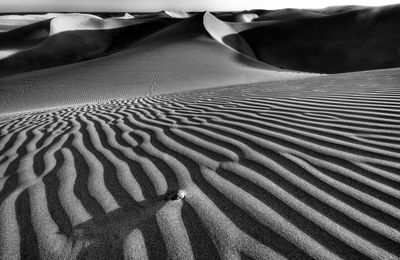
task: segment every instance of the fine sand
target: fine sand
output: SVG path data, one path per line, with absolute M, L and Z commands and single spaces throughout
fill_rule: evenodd
M 0 17 L 0 259 L 96 259 L 400 259 L 400 68 L 387 68 L 400 66 L 398 24 L 399 6 L 376 8 L 349 6 L 312 10 L 253 10 L 235 13 L 192 13 L 169 11 L 150 14 L 58 14 Z M 325 75 L 338 69 L 343 74 Z M 359 72 L 353 71 L 362 69 L 378 69 Z
M 0 111 L 4 113 L 74 104 L 78 104 L 154 94 L 168 93 L 177 91 L 237 84 L 272 81 L 315 76 L 309 73 L 283 70 L 249 57 L 218 42 L 212 38 L 204 25 L 203 13 L 184 19 L 160 18 L 148 18 L 138 19 L 137 25 L 107 30 L 93 30 L 85 29 L 59 32 L 45 39 L 39 46 L 9 57 L 0 61 L 0 73 L 11 74 L 0 78 Z M 74 14 L 58 17 L 50 24 L 57 25 L 56 19 L 67 21 L 75 20 L 75 23 L 70 22 L 70 27 L 75 28 L 81 20 L 86 25 L 94 26 L 95 22 L 89 23 L 91 16 Z M 8 44 L 13 47 L 25 34 L 21 34 Z M 93 19 L 100 24 L 110 24 L 107 22 L 100 22 L 99 18 Z M 63 30 L 64 26 L 56 26 L 57 30 Z
M 400 255 L 400 91 L 398 87 L 400 73 L 398 69 L 270 83 L 246 85 L 190 91 L 27 113 L 4 117 L 0 122 L 0 259 L 32 258 L 53 259 L 166 259 L 237 259 L 241 258 L 258 259 L 339 259 L 397 259 Z

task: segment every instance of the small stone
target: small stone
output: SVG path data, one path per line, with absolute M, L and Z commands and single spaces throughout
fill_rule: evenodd
M 173 192 L 172 192 L 167 195 L 167 196 L 163 199 L 167 201 L 172 200 L 180 200 L 184 199 L 184 198 L 186 194 L 186 192 L 182 190 L 178 190 Z
M 178 190 L 177 194 L 176 195 L 176 200 L 180 200 L 184 199 L 185 195 L 186 195 L 185 191 L 182 190 Z

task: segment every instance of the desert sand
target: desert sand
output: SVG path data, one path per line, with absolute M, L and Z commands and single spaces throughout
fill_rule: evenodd
M 335 67 L 317 51 L 310 54 L 317 64 L 327 64 L 312 71 L 301 55 L 290 51 L 282 56 L 280 51 L 293 45 L 290 38 L 277 49 L 263 48 L 268 32 L 274 31 L 271 41 L 277 38 L 277 27 L 284 34 L 294 28 L 310 39 L 308 49 L 317 46 L 334 47 L 316 32 L 337 36 L 336 21 L 373 17 L 369 26 L 381 28 L 382 42 L 399 37 L 393 33 L 398 21 L 392 18 L 399 8 L 392 6 L 383 8 L 339 7 L 316 10 L 249 11 L 236 13 L 191 13 L 168 11 L 152 14 L 99 15 L 95 14 L 60 14 L 36 16 L 22 25 L 0 33 L 0 52 L 15 49 L 14 53 L 0 59 L 0 227 L 0 259 L 400 259 L 400 68 L 396 68 L 399 57 L 393 56 L 393 64 L 373 59 L 377 53 L 394 54 L 394 49 L 377 48 L 362 25 L 355 23 L 352 29 L 361 33 L 357 42 L 343 40 L 342 52 L 358 61 L 358 55 L 368 53 L 373 57 L 360 68 L 338 55 Z M 311 24 L 318 26 L 311 34 L 299 28 Z M 345 68 L 345 73 L 332 74 L 328 68 Z M 366 43 L 362 53 L 357 44 L 363 36 Z M 325 30 L 318 28 L 329 22 L 331 27 Z M 300 50 L 303 42 L 297 39 Z M 398 41 L 387 43 L 393 47 Z M 377 28 L 372 35 L 380 34 Z

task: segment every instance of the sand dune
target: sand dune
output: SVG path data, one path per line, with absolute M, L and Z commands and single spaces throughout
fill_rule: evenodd
M 144 23 L 149 21 L 149 19 L 136 19 L 132 16 L 128 14 L 121 17 L 112 17 L 104 19 L 98 16 L 90 14 L 78 14 L 66 14 L 58 16 L 52 19 L 50 25 L 50 29 L 49 36 L 66 31 L 96 30 L 107 30 L 121 28 L 125 27 L 139 24 Z
M 251 59 L 215 41 L 204 28 L 202 14 L 185 19 L 165 19 L 120 29 L 103 31 L 77 31 L 65 32 L 54 35 L 64 42 L 65 53 L 73 53 L 78 48 L 87 48 L 86 54 L 96 54 L 105 48 L 108 55 L 66 65 L 26 73 L 22 73 L 0 78 L 0 110 L 4 113 L 64 105 L 103 101 L 113 99 L 142 96 L 148 93 L 155 94 L 217 86 L 270 81 L 313 76 L 308 73 L 281 71 L 257 60 Z M 36 62 L 41 62 L 48 67 L 50 62 L 43 54 L 40 59 L 33 55 L 29 67 Z M 48 51 L 50 58 L 54 56 L 54 48 L 43 46 L 43 50 Z M 65 61 L 83 54 L 81 50 L 76 56 L 66 55 Z M 71 44 L 66 42 L 69 36 L 74 36 L 76 40 Z M 85 37 L 83 42 L 79 41 L 80 37 Z M 117 38 L 113 37 L 112 33 L 118 34 Z M 90 43 L 88 35 L 92 35 Z M 111 49 L 106 47 L 111 43 Z M 60 56 L 62 50 L 57 50 Z
M 124 45 L 131 43 L 140 38 L 145 34 L 150 34 L 174 22 L 164 18 L 147 18 L 139 19 L 124 17 L 113 17 L 104 19 L 98 16 L 87 14 L 64 14 L 43 22 L 46 29 L 45 35 L 38 40 L 33 42 L 31 38 L 23 34 L 19 34 L 17 38 L 23 46 L 13 55 L 0 59 L 0 76 L 4 76 L 29 71 L 64 65 L 108 55 L 113 51 L 115 46 Z M 0 46 L 2 41 L 9 41 L 9 36 L 16 32 L 12 31 L 0 35 Z M 19 47 L 10 43 L 3 47 L 3 51 L 12 48 Z M 19 30 L 29 30 L 29 28 L 19 28 Z M 33 29 L 38 32 L 38 27 Z M 29 48 L 24 47 L 29 44 Z
M 318 73 L 340 73 L 352 71 L 369 70 L 396 67 L 400 65 L 398 45 L 399 41 L 397 30 L 398 26 L 399 5 L 382 7 L 363 7 L 355 6 L 339 7 L 311 10 L 303 9 L 255 10 L 233 13 L 188 13 L 181 11 L 166 11 L 150 14 L 126 14 L 120 17 L 85 14 L 53 14 L 33 16 L 0 16 L 0 27 L 15 23 L 15 26 L 0 33 L 0 76 L 8 75 L 74 63 L 106 56 L 121 50 L 118 46 L 131 46 L 139 39 L 155 33 L 167 27 L 186 20 L 194 27 L 204 26 L 214 39 L 226 46 L 272 66 L 289 70 Z M 199 19 L 191 18 L 204 15 L 204 23 Z M 75 44 L 70 46 L 66 42 Z
M 310 76 L 314 74 L 379 69 L 399 66 L 400 59 L 398 47 L 400 39 L 397 33 L 399 6 L 389 6 L 384 8 L 339 7 L 317 10 L 296 10 L 288 9 L 275 11 L 257 10 L 235 13 L 191 13 L 168 11 L 151 14 L 128 14 L 117 16 L 78 14 L 50 14 L 28 19 L 38 22 L 28 24 L 0 33 L 0 108 L 3 113 L 63 105 L 102 101 L 135 96 L 215 86 L 281 80 Z M 266 21 L 257 21 L 256 16 Z M 6 19 L 27 19 L 10 17 Z
M 209 34 L 217 41 L 228 47 L 252 58 L 256 60 L 256 55 L 246 41 L 239 35 L 239 31 L 234 25 L 226 23 L 220 20 L 209 12 L 204 15 L 204 25 Z M 229 41 L 223 40 L 229 37 Z
M 48 20 L 55 17 L 60 15 L 61 14 L 53 13 L 49 13 L 47 14 L 25 15 L 0 15 L 0 33 L 1 33 L 9 31 L 14 30 L 21 27 L 36 23 L 41 21 Z
M 0 34 L 0 259 L 309 259 L 400 259 L 400 68 L 382 69 L 397 66 L 398 54 L 394 55 L 399 41 L 396 30 L 399 7 L 369 8 L 351 6 L 314 10 L 253 10 L 235 13 L 191 13 L 168 11 L 151 14 L 100 15 L 70 14 L 24 17 Z M 318 74 L 339 71 L 349 72 L 335 75 Z M 381 69 L 359 72 L 350 71 L 369 68 Z M 335 38 L 343 44 L 335 48 Z
M 0 237 L 0 259 L 30 258 L 57 259 L 158 259 L 167 257 L 177 259 L 238 259 L 244 257 L 259 259 L 325 259 L 348 258 L 398 259 L 400 255 L 400 179 L 398 175 L 400 168 L 400 93 L 397 85 L 400 75 L 398 69 L 290 81 L 189 91 L 19 114 L 0 119 Z M 186 195 L 179 200 L 175 194 L 180 190 Z
M 251 22 L 258 18 L 259 16 L 257 14 L 251 13 L 245 13 L 240 15 L 236 18 L 237 23 L 238 22 Z
M 249 10 L 251 11 L 246 11 L 230 13 L 221 15 L 220 13 L 213 13 L 221 19 L 228 22 L 245 22 L 247 23 L 252 22 L 259 17 L 259 13 L 256 11 Z
M 287 9 L 270 11 L 254 10 L 237 14 L 213 15 L 207 12 L 204 17 L 205 27 L 214 39 L 250 57 L 255 58 L 270 65 L 288 70 L 303 71 L 318 73 L 342 73 L 356 71 L 380 69 L 400 66 L 399 41 L 397 30 L 400 26 L 397 18 L 400 12 L 400 5 L 380 7 L 334 7 L 318 10 Z M 251 22 L 242 22 L 237 17 L 245 14 L 253 14 L 259 16 Z
M 329 15 L 343 13 L 352 11 L 357 10 L 365 9 L 369 7 L 357 5 L 347 5 L 345 6 L 332 6 L 320 9 L 316 9 L 312 11 L 316 12 Z
M 327 16 L 324 13 L 315 11 L 316 10 L 298 9 L 280 9 L 282 10 L 277 10 L 263 11 L 259 13 L 258 17 L 254 21 L 278 20 L 289 20 L 302 19 L 315 18 Z
M 41 21 L 36 21 L 30 24 L 21 26 L 5 32 L 0 32 L 0 61 L 14 54 L 27 50 L 36 46 L 43 42 L 48 37 L 49 25 L 49 18 Z M 17 69 L 14 73 L 18 73 Z M 5 21 L 0 21 L 1 22 Z
M 400 5 L 386 7 L 357 9 L 321 17 L 314 17 L 291 20 L 284 20 L 279 23 L 274 23 L 247 30 L 241 31 L 240 35 L 254 51 L 258 59 L 272 65 L 288 69 L 321 73 L 341 73 L 353 71 L 369 70 L 396 67 L 400 66 L 400 57 L 398 48 L 400 40 L 396 30 L 400 25 L 398 19 L 400 11 Z M 233 35 L 223 40 L 228 42 L 238 36 Z
M 177 11 L 171 10 L 167 10 L 166 9 L 165 14 L 172 18 L 176 18 L 181 19 L 187 18 L 191 16 L 190 14 L 184 11 Z

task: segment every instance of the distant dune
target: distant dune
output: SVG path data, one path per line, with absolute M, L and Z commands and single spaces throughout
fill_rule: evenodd
M 36 67 L 47 68 L 26 73 L 20 73 L 0 78 L 1 97 L 0 112 L 11 112 L 63 105 L 92 102 L 162 93 L 217 86 L 290 79 L 312 76 L 310 74 L 282 70 L 246 56 L 223 45 L 212 38 L 204 27 L 202 13 L 186 19 L 158 18 L 144 18 L 136 25 L 107 30 L 82 30 L 64 31 L 53 35 L 36 47 L 3 60 L 4 64 L 8 64 L 8 72 Z M 0 67 L 5 73 L 6 68 Z M 71 63 L 62 66 L 63 63 Z
M 270 11 L 258 10 L 226 14 L 216 14 L 217 18 L 233 23 L 233 27 L 241 25 L 240 36 L 246 42 L 239 45 L 249 45 L 259 60 L 271 65 L 291 70 L 321 73 L 334 73 L 395 67 L 399 65 L 399 38 L 397 31 L 400 25 L 397 18 L 400 12 L 400 6 L 389 6 L 381 8 L 373 8 L 351 6 L 347 7 L 334 7 L 317 10 L 287 9 Z M 142 31 L 145 27 L 149 34 L 161 29 L 154 25 L 160 23 L 170 25 L 197 14 L 174 11 L 167 11 L 154 14 L 102 18 L 96 15 L 82 14 L 58 14 L 14 16 L 0 16 L 0 24 L 9 28 L 0 33 L 0 52 L 4 53 L 0 59 L 0 75 L 5 75 L 67 64 L 102 56 L 109 55 L 109 48 L 120 43 L 119 34 L 113 31 L 127 27 L 134 27 L 129 32 Z M 47 23 L 48 36 L 32 44 L 29 35 L 36 32 L 40 28 L 33 26 L 40 21 Z M 16 46 L 10 46 L 4 43 L 17 32 L 25 29 L 33 32 L 19 38 L 19 51 L 15 52 Z M 224 42 L 236 41 L 231 38 L 237 38 L 237 33 L 233 32 L 225 37 Z M 124 41 L 132 42 L 138 38 L 133 37 Z M 197 19 L 191 19 L 193 23 L 202 23 Z M 266 21 L 276 21 L 273 23 L 261 23 Z M 218 29 L 211 27 L 210 31 Z M 13 52 L 6 50 L 13 48 Z M 73 47 L 68 45 L 74 43 Z
M 248 43 L 255 53 L 258 59 L 275 66 L 293 70 L 321 73 L 336 73 L 387 68 L 400 66 L 400 36 L 397 32 L 400 27 L 400 5 L 384 7 L 356 9 L 336 14 L 317 17 L 310 16 L 298 19 L 271 24 L 240 32 L 240 36 Z M 229 41 L 229 38 L 237 36 L 227 36 L 224 41 Z
M 257 59 L 273 66 L 290 70 L 320 73 L 338 73 L 396 67 L 400 65 L 399 37 L 397 32 L 400 25 L 398 19 L 400 12 L 400 5 L 391 6 L 370 8 L 357 6 L 339 7 L 311 10 L 302 9 L 262 10 L 253 10 L 235 13 L 215 13 L 216 18 L 225 21 L 228 27 L 241 29 L 228 33 L 223 30 L 223 42 L 230 45 L 240 39 L 240 43 L 232 47 L 247 55 L 254 53 Z M 192 15 L 201 17 L 202 13 L 188 13 L 180 11 L 166 11 L 161 13 L 132 15 L 117 17 L 103 17 L 87 14 L 58 14 L 14 16 L 0 16 L 0 24 L 10 28 L 0 33 L 0 75 L 7 75 L 73 63 L 108 55 L 111 49 L 116 52 L 115 46 L 132 44 L 139 38 L 152 34 L 183 19 L 189 19 L 194 27 L 203 26 L 201 19 L 191 19 Z M 15 38 L 18 34 L 18 45 L 12 46 L 9 39 Z M 206 24 L 207 30 L 211 33 L 220 29 Z M 121 34 L 136 34 L 140 32 L 138 36 L 119 38 Z M 32 35 L 41 34 L 38 40 L 32 43 Z M 47 28 L 47 37 L 43 33 L 43 27 Z
M 61 259 L 319 259 L 400 259 L 400 35 L 400 5 L 377 8 L 342 6 L 315 10 L 250 10 L 241 12 L 201 13 L 166 11 L 156 13 L 9 15 L 0 17 L 0 259 Z
M 51 19 L 60 15 L 62 14 L 52 13 L 47 13 L 49 14 L 37 15 L 0 15 L 0 33 L 10 31 L 32 24 L 42 21 Z
M 43 26 L 46 26 L 48 36 L 40 38 L 36 45 L 29 48 L 23 48 L 17 53 L 4 59 L 0 60 L 0 75 L 6 75 L 63 65 L 98 57 L 108 55 L 112 47 L 119 44 L 119 35 L 133 35 L 129 37 L 130 41 L 134 41 L 144 36 L 144 33 L 149 34 L 169 24 L 164 18 L 157 19 L 151 18 L 144 18 L 139 20 L 134 18 L 102 18 L 94 15 L 82 14 L 64 14 L 43 22 Z M 19 33 L 19 37 L 14 36 L 20 43 L 27 42 L 31 42 L 32 36 L 28 37 L 24 34 Z M 14 33 L 13 30 L 0 35 L 0 45 L 2 36 L 4 42 L 9 41 L 9 35 Z M 40 30 L 42 33 L 43 27 L 37 25 L 33 29 L 36 33 Z M 20 32 L 24 28 L 19 28 Z M 146 25 L 139 27 L 142 24 Z
M 189 13 L 182 11 L 165 11 L 165 14 L 171 17 L 172 18 L 177 18 L 182 19 L 187 18 L 191 16 Z

